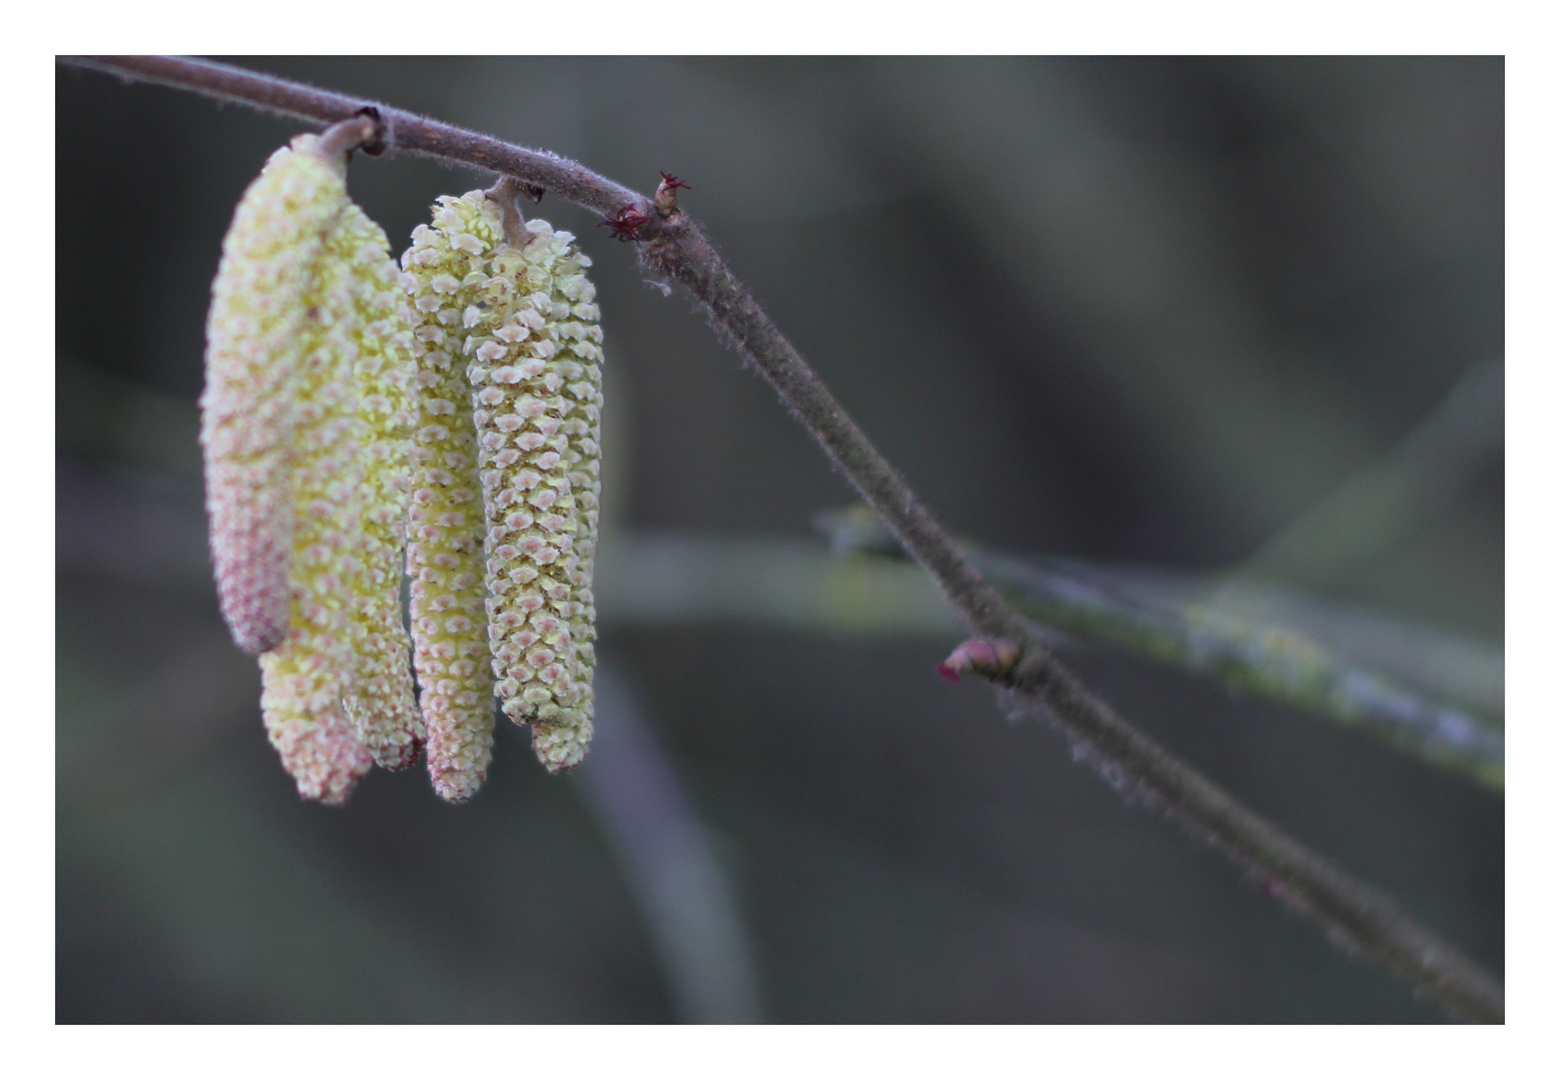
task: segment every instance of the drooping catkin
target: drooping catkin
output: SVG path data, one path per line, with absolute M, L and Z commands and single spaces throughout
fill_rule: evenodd
M 594 603 L 591 586 L 599 508 L 600 334 L 594 287 L 583 274 L 591 261 L 573 246 L 573 236 L 537 219 L 527 224 L 530 239 L 517 248 L 505 246 L 491 259 L 483 306 L 466 307 L 462 320 L 472 327 L 469 370 L 487 529 L 485 539 L 488 625 L 497 695 L 511 720 L 532 725 L 534 751 L 551 772 L 571 769 L 584 757 L 593 729 Z
M 297 345 L 299 365 L 291 386 L 293 418 L 289 477 L 293 516 L 289 623 L 284 641 L 260 657 L 263 679 L 262 710 L 269 738 L 304 797 L 330 804 L 342 804 L 373 760 L 343 706 L 355 671 L 358 633 L 353 617 L 354 594 L 362 568 L 366 470 L 363 452 L 367 431 L 359 412 L 354 369 L 364 331 L 357 304 L 361 227 L 342 227 L 338 216 L 308 272 L 302 299 L 305 312 Z M 301 157 L 315 145 L 307 135 L 292 144 Z
M 358 414 L 362 422 L 362 459 L 366 474 L 359 573 L 349 588 L 355 664 L 343 703 L 361 739 L 381 767 L 396 770 L 413 765 L 427 737 L 411 673 L 411 643 L 402 615 L 401 596 L 412 473 L 411 442 L 416 420 L 411 317 L 384 231 L 354 204 L 348 204 L 328 245 L 334 256 L 351 262 L 355 317 L 355 359 L 353 363 Z
M 308 150 L 319 142 L 316 136 L 301 136 L 275 153 L 242 197 L 225 240 L 207 324 L 206 384 L 200 400 L 210 538 L 222 612 L 239 647 L 254 654 L 273 649 L 284 639 L 289 621 L 288 565 L 291 557 L 293 512 L 288 472 L 294 429 L 301 332 L 306 314 L 305 295 L 328 228 L 347 203 L 343 164 L 325 160 Z
M 412 638 L 427 738 L 428 767 L 437 794 L 453 803 L 471 798 L 484 780 L 491 757 L 493 717 L 482 547 L 484 525 L 470 390 L 466 372 L 469 329 L 463 313 L 482 302 L 488 261 L 503 237 L 499 210 L 478 190 L 462 197 L 442 196 L 433 221 L 414 230 L 412 247 L 403 255 L 401 282 L 414 308 L 418 417 L 412 452 L 414 469 L 407 565 L 411 583 Z

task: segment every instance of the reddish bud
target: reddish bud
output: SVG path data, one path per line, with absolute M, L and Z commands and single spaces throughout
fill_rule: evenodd
M 1016 664 L 1022 653 L 1021 646 L 1015 642 L 1003 639 L 972 639 L 959 645 L 937 669 L 939 675 L 951 682 L 958 682 L 961 673 L 974 672 L 990 678 L 999 678 L 1007 674 Z
M 655 193 L 654 202 L 658 212 L 664 217 L 668 217 L 677 210 L 677 202 L 676 189 L 683 189 L 692 190 L 690 186 L 680 181 L 676 175 L 660 172 L 662 179 Z

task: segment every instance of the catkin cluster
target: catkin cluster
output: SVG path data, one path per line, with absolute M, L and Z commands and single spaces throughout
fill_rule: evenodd
M 345 194 L 343 144 L 303 135 L 275 155 L 242 200 L 226 243 L 209 321 L 208 384 L 202 399 L 212 543 L 224 613 L 240 646 L 261 654 L 263 711 L 269 736 L 304 797 L 340 804 L 373 762 L 394 770 L 414 762 L 425 741 L 434 789 L 447 800 L 461 802 L 479 790 L 491 758 L 494 695 L 512 720 L 531 726 L 535 753 L 551 772 L 579 764 L 592 734 L 595 614 L 591 583 L 599 512 L 601 340 L 594 290 L 571 234 L 531 221 L 479 191 L 440 199 L 432 224 L 419 227 L 397 273 L 384 234 Z M 403 572 L 410 577 L 410 636 L 399 605 Z
M 446 798 L 467 798 L 483 780 L 491 739 L 491 697 L 495 692 L 511 720 L 532 725 L 536 754 L 551 771 L 571 768 L 582 759 L 591 734 L 594 602 L 590 589 L 598 512 L 601 336 L 593 288 L 582 272 L 590 261 L 572 246 L 573 237 L 534 220 L 521 235 L 504 238 L 500 209 L 480 191 L 442 200 L 432 223 L 415 231 L 402 280 L 422 321 L 415 332 L 421 424 L 417 431 L 410 556 L 415 654 L 429 729 L 429 762 L 436 786 Z
M 345 197 L 343 154 L 325 150 L 316 136 L 301 136 L 275 155 L 241 203 L 225 246 L 209 323 L 207 389 L 202 399 L 212 543 L 225 613 L 239 643 L 262 653 L 262 709 L 268 734 L 304 797 L 340 804 L 375 760 L 394 769 L 414 760 L 423 735 L 407 666 L 408 641 L 400 619 L 399 588 L 409 478 L 406 447 L 411 425 L 409 323 L 383 232 Z

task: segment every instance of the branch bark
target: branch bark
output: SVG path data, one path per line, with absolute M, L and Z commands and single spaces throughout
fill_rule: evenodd
M 975 568 L 889 463 L 884 459 L 686 214 L 675 209 L 663 216 L 651 200 L 562 157 L 521 147 L 395 108 L 225 65 L 174 57 L 64 57 L 62 62 L 136 80 L 161 84 L 317 123 L 331 123 L 367 114 L 380 124 L 378 144 L 390 153 L 403 152 L 516 177 L 613 219 L 626 208 L 648 220 L 635 230 L 642 260 L 653 272 L 683 285 L 704 305 L 713 323 L 762 374 L 915 559 L 923 565 L 978 635 L 1018 642 L 1023 650 L 1017 666 L 997 680 L 1010 711 L 1042 718 L 1063 732 L 1111 785 L 1173 817 L 1262 881 L 1268 894 L 1324 926 L 1331 938 L 1377 959 L 1460 1019 L 1503 1022 L 1503 990 L 1495 978 L 1410 919 L 1385 898 L 1302 847 L 1121 719 L 1065 669 Z

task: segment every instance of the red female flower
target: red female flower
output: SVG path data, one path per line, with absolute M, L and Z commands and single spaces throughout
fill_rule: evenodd
M 638 230 L 650 221 L 650 217 L 636 210 L 633 205 L 625 205 L 617 211 L 615 215 L 597 224 L 610 227 L 613 237 L 622 242 L 640 242 Z

